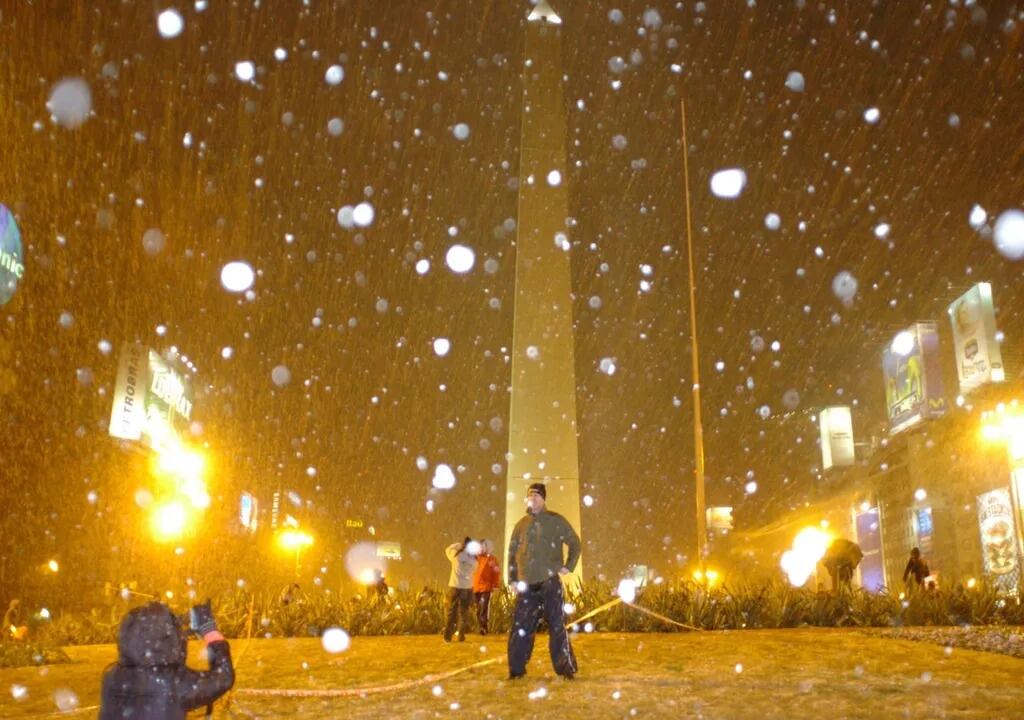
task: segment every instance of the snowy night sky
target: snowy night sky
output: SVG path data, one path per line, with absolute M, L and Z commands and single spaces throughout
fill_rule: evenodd
M 0 199 L 17 217 L 25 249 L 25 279 L 0 313 L 0 499 L 25 512 L 3 518 L 2 553 L 60 551 L 133 506 L 142 476 L 125 475 L 124 449 L 106 433 L 118 351 L 124 341 L 178 349 L 195 365 L 195 443 L 207 443 L 215 502 L 234 508 L 240 490 L 297 492 L 321 536 L 354 517 L 404 545 L 408 560 L 393 575 L 446 577 L 443 546 L 466 536 L 502 536 L 526 2 L 506 1 L 283 2 L 211 0 L 177 4 L 185 25 L 176 37 L 161 37 L 152 2 L 17 3 L 0 11 Z M 914 320 L 936 320 L 947 333 L 946 306 L 976 281 L 992 282 L 1009 378 L 1019 379 L 1024 349 L 1022 265 L 997 251 L 991 231 L 1000 213 L 1024 207 L 1023 7 L 999 2 L 553 2 L 562 16 L 576 340 L 581 490 L 595 499 L 582 513 L 587 572 L 616 576 L 633 562 L 672 572 L 693 549 L 693 461 L 680 100 L 687 104 L 709 505 L 734 505 L 739 527 L 753 527 L 808 497 L 820 462 L 813 412 L 826 404 L 853 404 L 857 438 L 884 432 L 881 345 Z M 90 93 L 88 117 L 62 117 L 46 103 L 63 78 L 81 78 Z M 228 292 L 219 279 L 224 264 L 238 259 L 257 271 L 250 296 Z M 726 168 L 742 168 L 747 184 L 736 200 L 712 195 L 710 177 Z M 446 268 L 445 253 L 456 242 L 474 249 L 475 265 L 463 275 Z M 374 211 L 366 227 L 339 222 L 338 209 L 364 203 Z M 440 462 L 457 470 L 453 490 L 431 489 L 431 469 Z M 983 223 L 968 222 L 976 203 L 988 213 Z M 444 357 L 433 349 L 438 337 L 451 341 Z

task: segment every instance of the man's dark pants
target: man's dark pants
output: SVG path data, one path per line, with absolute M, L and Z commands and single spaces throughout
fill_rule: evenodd
M 478 621 L 481 634 L 488 635 L 489 627 L 489 610 L 491 595 L 491 591 L 479 592 L 474 593 Z
M 549 634 L 549 649 L 553 667 L 558 675 L 571 676 L 577 672 L 577 666 L 564 621 L 563 592 L 561 580 L 556 576 L 544 582 L 530 585 L 517 596 L 508 645 L 508 662 L 510 675 L 514 677 L 524 675 L 533 649 L 535 632 L 542 612 L 548 626 Z
M 472 588 L 465 589 L 449 587 L 449 605 L 447 622 L 444 634 L 444 639 L 449 642 L 455 633 L 458 619 L 458 633 L 460 640 L 464 640 L 466 631 L 468 612 L 473 599 Z

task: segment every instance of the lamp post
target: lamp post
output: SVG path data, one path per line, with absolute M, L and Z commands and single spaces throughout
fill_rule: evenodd
M 699 360 L 695 292 L 695 278 L 693 254 L 691 208 L 689 186 L 687 130 L 686 123 L 685 100 L 681 100 L 682 150 L 684 165 L 684 189 L 686 213 L 686 231 L 688 260 L 691 354 L 691 361 L 693 378 L 692 389 L 694 428 L 695 482 L 697 553 L 697 560 L 702 573 L 705 565 L 707 550 L 707 537 L 705 509 L 705 475 L 703 435 L 701 412 Z
M 300 530 L 293 529 L 282 531 L 278 536 L 278 542 L 281 547 L 287 551 L 294 550 L 295 554 L 295 576 L 298 577 L 300 573 L 300 555 L 302 548 L 313 545 L 313 537 L 309 534 Z

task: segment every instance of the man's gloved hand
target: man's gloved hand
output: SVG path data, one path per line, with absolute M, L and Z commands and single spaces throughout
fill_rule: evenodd
M 218 629 L 212 612 L 210 599 L 207 599 L 205 603 L 193 606 L 190 612 L 190 626 L 191 630 L 201 637 Z

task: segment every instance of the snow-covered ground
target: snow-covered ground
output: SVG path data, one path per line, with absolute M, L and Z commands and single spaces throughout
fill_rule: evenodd
M 666 634 L 592 634 L 575 638 L 581 674 L 571 683 L 554 676 L 547 657 L 546 637 L 540 635 L 526 680 L 506 681 L 505 638 L 471 636 L 467 642 L 448 644 L 435 637 L 356 637 L 346 651 L 329 655 L 317 639 L 264 640 L 232 642 L 238 665 L 237 692 L 217 706 L 216 717 L 404 718 L 455 717 L 551 717 L 584 719 L 635 717 L 781 718 L 892 717 L 1010 717 L 1019 715 L 1024 699 L 1019 658 L 892 638 L 853 630 L 802 629 L 786 630 Z M 73 665 L 0 670 L 6 691 L 0 703 L 0 717 L 30 717 L 59 712 L 58 704 L 78 710 L 61 716 L 93 717 L 103 667 L 115 657 L 112 646 L 69 648 Z M 246 691 L 271 688 L 325 691 L 367 689 L 333 697 L 266 697 Z M 442 680 L 438 676 L 492 659 L 496 660 Z

